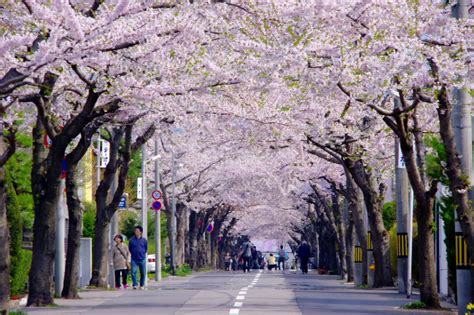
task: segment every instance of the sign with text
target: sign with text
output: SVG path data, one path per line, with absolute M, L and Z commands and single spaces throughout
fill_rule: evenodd
M 138 177 L 137 180 L 137 199 L 142 199 L 143 194 L 142 191 L 142 177 Z
M 399 144 L 398 151 L 398 168 L 406 168 L 405 160 L 400 146 Z
M 101 168 L 105 168 L 107 165 L 110 159 L 110 144 L 108 141 L 104 140 L 100 140 L 100 166 Z

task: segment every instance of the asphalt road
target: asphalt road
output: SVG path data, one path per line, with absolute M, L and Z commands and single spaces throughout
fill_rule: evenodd
M 56 300 L 58 307 L 44 308 L 24 308 L 28 313 L 37 315 L 50 314 L 88 314 L 141 315 L 156 314 L 197 315 L 232 314 L 251 315 L 280 314 L 284 315 L 311 314 L 381 314 L 385 315 L 396 314 L 454 314 L 450 312 L 410 311 L 398 308 L 411 301 L 393 289 L 372 290 L 356 289 L 333 276 L 324 276 L 313 274 L 304 275 L 289 271 L 284 273 L 277 271 L 255 272 L 248 274 L 240 272 L 219 272 L 199 273 L 195 276 L 165 280 L 160 285 L 150 282 L 148 290 L 126 290 L 86 291 L 81 293 L 82 300 Z

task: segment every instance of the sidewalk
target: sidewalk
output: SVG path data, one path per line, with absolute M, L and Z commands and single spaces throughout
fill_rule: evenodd
M 386 315 L 393 314 L 401 314 L 440 315 L 457 314 L 456 306 L 443 301 L 442 306 L 444 310 L 432 310 L 404 309 L 400 307 L 413 302 L 419 301 L 419 291 L 415 289 L 409 300 L 405 294 L 399 294 L 397 288 L 393 287 L 370 289 L 355 288 L 353 283 L 347 283 L 338 276 L 324 275 L 320 275 L 310 272 L 307 276 L 293 271 L 287 273 L 285 277 L 287 284 L 295 293 L 297 302 L 302 314 L 314 314 L 316 309 L 317 314 L 382 314 Z
M 144 292 L 140 290 L 133 290 L 132 288 L 119 290 L 113 289 L 102 289 L 86 288 L 79 291 L 79 299 L 73 299 L 55 298 L 54 301 L 55 305 L 44 307 L 34 307 L 36 306 L 27 307 L 24 305 L 20 306 L 20 305 L 15 306 L 10 310 L 20 310 L 31 314 L 42 315 L 57 314 L 80 315 L 86 314 L 93 308 L 105 303 L 121 297 L 129 293 L 136 292 Z M 158 290 L 171 284 L 178 285 L 186 282 L 204 273 L 202 272 L 196 272 L 191 275 L 185 277 L 169 276 L 158 283 L 154 280 L 149 279 L 147 289 L 151 291 Z M 26 304 L 26 297 L 21 300 Z

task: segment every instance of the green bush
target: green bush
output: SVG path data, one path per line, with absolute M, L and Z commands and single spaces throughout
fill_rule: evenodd
M 120 229 L 119 233 L 124 234 L 129 240 L 134 234 L 134 229 L 139 223 L 139 216 L 137 211 L 125 211 L 120 213 L 120 223 L 119 227 Z
M 14 270 L 12 267 L 11 290 L 11 296 L 16 296 L 25 294 L 27 286 L 29 273 L 31 265 L 32 257 L 32 251 L 23 249 L 20 249 L 19 253 L 16 257 L 16 266 Z
M 382 214 L 384 225 L 388 232 L 392 227 L 393 225 L 396 221 L 396 203 L 395 201 L 391 201 L 384 204 L 382 210 Z
M 84 205 L 85 209 L 83 217 L 83 232 L 82 236 L 85 237 L 89 237 L 93 239 L 95 239 L 95 229 L 96 211 L 95 204 L 93 203 L 89 203 L 85 202 Z

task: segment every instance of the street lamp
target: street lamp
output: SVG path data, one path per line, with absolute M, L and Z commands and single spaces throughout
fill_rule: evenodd
M 176 161 L 175 152 L 173 148 L 171 148 L 172 158 L 172 205 L 170 214 L 171 224 L 171 229 L 170 252 L 170 261 L 172 274 L 174 275 L 176 274 L 175 265 L 175 259 L 176 225 L 177 225 L 176 218 Z M 178 127 L 170 129 L 173 135 L 176 134 L 183 134 L 185 129 Z
M 147 229 L 148 225 L 147 222 L 148 206 L 147 193 L 146 170 L 146 165 L 150 162 L 154 161 L 155 173 L 155 189 L 159 189 L 160 184 L 159 179 L 159 158 L 162 156 L 158 154 L 159 141 L 155 138 L 155 147 L 154 151 L 155 155 L 147 160 L 146 151 L 146 146 L 144 143 L 142 146 L 142 197 L 141 220 L 143 228 L 143 237 L 147 238 Z M 161 220 L 161 212 L 156 210 L 155 215 L 155 245 L 156 250 L 155 259 L 155 281 L 161 281 L 161 268 L 162 270 L 161 261 L 161 228 L 160 224 Z M 148 280 L 145 278 L 145 282 Z

